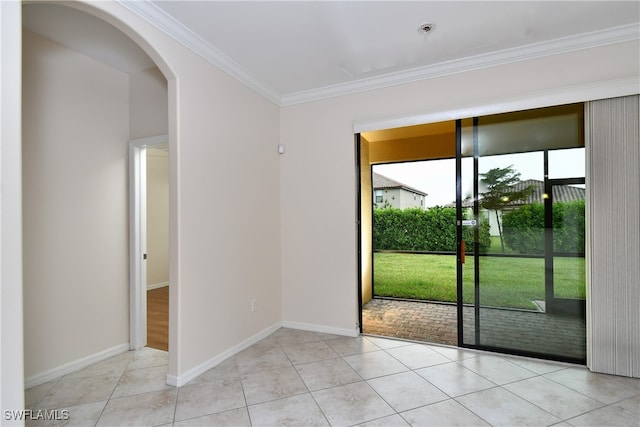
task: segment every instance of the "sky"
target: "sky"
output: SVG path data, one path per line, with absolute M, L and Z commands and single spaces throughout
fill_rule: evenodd
M 446 159 L 444 160 L 435 160 L 377 165 L 373 166 L 373 171 L 426 193 L 428 194 L 425 200 L 426 207 L 449 204 L 455 201 L 455 159 Z M 521 173 L 520 180 L 530 179 L 543 180 L 543 152 L 533 152 L 483 157 L 479 158 L 479 173 L 483 173 L 493 168 L 513 166 L 515 170 Z M 573 149 L 550 151 L 549 166 L 550 178 L 585 177 L 585 167 L 584 148 Z M 472 181 L 466 177 L 472 177 L 472 159 L 463 159 L 463 198 L 472 195 Z

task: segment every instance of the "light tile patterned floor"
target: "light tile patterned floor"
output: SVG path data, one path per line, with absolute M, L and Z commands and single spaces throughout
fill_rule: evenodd
M 568 426 L 640 426 L 640 380 L 592 373 L 583 367 L 375 337 L 348 338 L 289 329 L 281 329 L 178 389 L 165 385 L 167 358 L 166 352 L 149 349 L 125 353 L 26 391 L 27 409 L 67 409 L 70 417 L 66 422 L 28 421 L 27 425 L 115 426 L 119 425 L 178 426 L 441 426 L 456 425 L 479 426 L 557 425 Z

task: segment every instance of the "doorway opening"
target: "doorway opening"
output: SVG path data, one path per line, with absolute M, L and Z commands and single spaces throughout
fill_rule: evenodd
M 373 246 L 373 297 L 363 308 L 363 331 L 370 334 L 392 336 L 449 345 L 457 345 L 457 319 L 456 310 L 457 294 L 456 269 L 455 178 L 455 159 L 434 159 L 411 162 L 379 164 L 371 166 L 373 197 L 373 226 L 372 230 Z M 420 321 L 406 322 L 408 316 Z
M 437 136 L 416 134 L 430 128 L 426 126 L 363 133 L 359 137 L 360 170 L 361 332 L 580 363 L 586 360 L 585 196 L 585 158 L 582 103 L 452 121 L 453 131 Z M 415 160 L 431 144 L 430 150 L 440 150 L 440 159 L 454 159 L 455 202 L 440 207 L 440 223 L 423 212 L 437 209 L 402 208 L 395 199 L 384 200 L 393 195 L 389 189 L 375 187 L 380 164 Z M 429 251 L 447 251 L 455 272 L 449 275 L 456 281 L 454 297 L 438 295 L 430 278 L 450 268 L 428 260 L 428 256 L 443 256 Z M 426 301 L 448 306 L 448 314 L 423 315 Z M 450 246 L 433 247 L 424 242 L 443 242 L 453 233 Z M 439 338 L 448 331 L 456 331 L 446 342 Z M 383 280 L 393 280 L 392 287 L 387 286 Z M 453 232 L 437 235 L 450 227 Z M 432 190 L 422 187 L 421 191 L 429 194 Z M 371 306 L 377 306 L 378 311 L 371 313 Z M 430 336 L 423 331 L 438 331 Z M 393 229 L 386 234 L 385 227 Z
M 361 202 L 360 200 L 362 292 L 361 328 L 364 333 L 452 345 L 457 345 L 457 315 L 455 206 L 455 189 L 455 121 L 444 122 L 364 133 L 359 138 Z M 421 321 L 411 321 L 412 317 Z
M 140 139 L 130 141 L 130 216 L 131 238 L 130 244 L 131 284 L 131 345 L 134 350 L 146 346 L 168 352 L 169 291 L 169 244 L 168 231 L 169 227 L 168 138 L 165 134 L 160 136 Z

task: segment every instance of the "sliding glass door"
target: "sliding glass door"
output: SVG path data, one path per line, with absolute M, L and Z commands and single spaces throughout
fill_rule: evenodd
M 582 104 L 571 105 L 459 120 L 456 127 L 457 163 L 456 191 L 458 252 L 458 339 L 459 345 L 584 363 L 586 353 L 584 307 L 585 291 L 584 238 L 584 154 Z

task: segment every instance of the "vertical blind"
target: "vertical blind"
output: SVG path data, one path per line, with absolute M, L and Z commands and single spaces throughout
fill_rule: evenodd
M 587 297 L 587 322 L 588 349 L 587 362 L 591 371 L 640 378 L 640 132 L 640 95 L 630 96 L 589 102 L 585 108 L 585 130 L 587 153 L 587 192 L 589 233 L 588 274 L 590 284 Z

